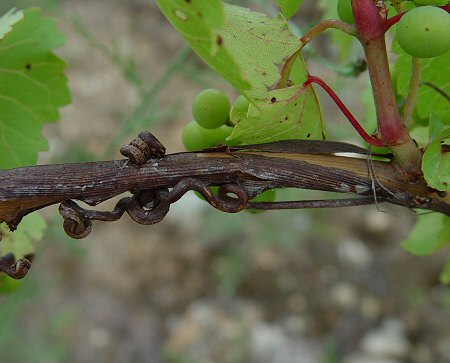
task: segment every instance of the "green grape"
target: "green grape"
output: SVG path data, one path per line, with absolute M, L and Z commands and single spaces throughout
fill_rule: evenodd
M 338 0 L 337 6 L 337 10 L 339 18 L 343 21 L 351 24 L 355 22 L 354 16 L 353 14 L 351 0 Z
M 275 189 L 269 189 L 258 195 L 250 201 L 253 202 L 274 202 L 276 198 L 276 193 Z M 265 210 L 251 209 L 246 209 L 246 211 L 253 213 L 259 213 L 264 211 Z
M 195 99 L 193 105 L 193 114 L 194 118 L 203 128 L 214 129 L 219 127 L 227 122 L 229 118 L 230 104 L 228 97 L 222 92 L 216 89 L 205 89 L 198 94 Z
M 413 0 L 414 4 L 419 5 L 417 6 L 430 5 L 442 6 L 447 4 L 448 2 L 448 0 Z
M 236 100 L 234 106 L 234 108 L 238 111 L 243 112 L 247 112 L 250 104 L 250 102 L 245 96 L 241 95 L 239 95 Z
M 206 129 L 200 126 L 197 122 L 193 120 L 186 125 L 183 131 L 182 139 L 184 145 L 188 151 L 193 151 L 213 147 L 220 144 L 224 144 L 226 139 L 232 132 L 233 128 L 225 125 L 223 125 L 215 129 Z
M 432 6 L 421 6 L 413 9 L 407 12 L 400 20 L 397 25 L 397 39 L 400 46 L 405 52 L 413 56 L 421 58 L 430 58 L 438 56 L 444 53 L 450 49 L 450 38 L 449 34 L 450 24 L 450 15 L 444 10 L 440 8 Z

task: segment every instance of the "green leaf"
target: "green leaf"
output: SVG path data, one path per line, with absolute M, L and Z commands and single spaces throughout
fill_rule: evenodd
M 287 58 L 294 54 L 301 45 L 300 41 L 288 28 L 284 20 L 269 18 L 267 15 L 236 6 L 225 5 L 225 21 L 223 30 L 224 45 L 233 56 L 239 66 L 242 75 L 251 85 L 249 93 L 252 98 L 266 94 L 276 84 L 280 77 L 280 70 Z M 306 66 L 300 57 L 305 77 L 306 80 Z
M 422 168 L 425 179 L 430 187 L 443 191 L 450 191 L 450 153 L 443 150 L 442 145 L 440 140 L 436 140 L 428 146 L 424 154 L 422 162 Z
M 218 32 L 224 19 L 223 10 L 223 3 L 219 0 L 205 0 L 196 2 L 181 0 L 157 0 L 157 3 L 164 14 L 181 35 L 183 36 L 193 49 L 205 62 L 216 71 L 221 74 L 238 90 L 242 92 L 251 88 L 248 80 L 244 79 L 240 69 L 229 50 L 227 45 L 223 41 L 223 36 Z
M 278 5 L 281 9 L 284 15 L 287 19 L 291 18 L 298 10 L 303 1 L 304 0 L 278 0 Z
M 0 18 L 0 40 L 4 38 L 5 34 L 9 33 L 12 29 L 12 26 L 20 20 L 23 19 L 24 13 L 23 15 L 23 11 L 16 11 L 14 8 L 10 10 Z
M 52 19 L 41 17 L 38 9 L 28 9 L 24 11 L 22 20 L 17 19 L 9 32 L 5 33 L 0 43 L 0 167 L 8 168 L 32 164 L 36 163 L 38 151 L 47 150 L 47 140 L 40 134 L 43 123 L 57 120 L 59 116 L 58 108 L 70 102 L 70 96 L 64 71 L 66 63 L 50 51 L 64 43 L 64 36 L 56 29 L 56 21 Z
M 17 229 L 14 233 L 10 232 L 8 228 L 5 224 L 0 225 L 3 237 L 0 243 L 0 256 L 3 256 L 9 253 L 13 253 L 16 259 L 21 258 L 34 252 L 33 242 L 42 239 L 46 227 L 46 223 L 42 216 L 38 213 L 32 213 L 23 218 Z
M 271 142 L 286 139 L 326 139 L 320 105 L 318 104 L 316 96 L 312 87 L 305 88 L 301 85 L 291 87 L 272 91 L 264 97 L 255 99 L 255 104 L 250 105 L 248 113 L 235 127 L 232 134 L 229 139 L 245 144 Z
M 208 9 L 200 3 L 194 8 L 194 1 L 188 2 L 184 0 L 156 0 L 165 15 L 201 58 L 235 87 L 240 93 L 245 94 L 252 99 L 257 96 L 265 93 L 281 78 L 279 69 L 287 58 L 297 51 L 301 45 L 299 39 L 290 32 L 283 20 L 270 18 L 265 14 L 254 12 L 244 8 L 227 4 L 223 4 L 219 1 L 212 1 L 218 9 L 223 7 L 224 17 L 222 27 L 213 27 L 205 21 L 209 15 Z
M 428 213 L 426 214 L 422 214 L 418 216 L 418 220 L 412 231 L 410 233 L 407 239 L 401 242 L 403 248 L 415 255 L 428 255 L 434 252 L 448 242 L 448 235 L 444 236 L 442 233 L 448 230 L 448 222 L 449 218 L 441 214 L 433 213 Z M 444 224 L 444 218 L 446 219 Z
M 444 54 L 435 58 L 425 59 L 421 59 L 423 66 L 421 80 L 422 84 L 420 87 L 417 101 L 416 110 L 420 118 L 427 119 L 432 112 L 442 120 L 446 125 L 450 125 L 450 105 L 447 99 L 438 91 L 435 88 L 447 94 L 450 94 L 450 51 Z M 406 98 L 408 93 L 411 71 L 411 56 L 407 54 L 399 47 L 397 42 L 394 42 L 393 51 L 399 55 L 394 66 L 395 84 L 398 93 L 401 97 Z

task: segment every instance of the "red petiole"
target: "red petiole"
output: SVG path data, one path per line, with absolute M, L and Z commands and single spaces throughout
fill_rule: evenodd
M 356 119 L 341 100 L 338 96 L 321 78 L 314 76 L 308 75 L 308 79 L 303 84 L 305 87 L 313 83 L 318 84 L 332 99 L 349 121 L 362 138 L 368 143 L 372 145 L 381 147 L 385 145 L 381 140 L 372 136 L 367 133 Z

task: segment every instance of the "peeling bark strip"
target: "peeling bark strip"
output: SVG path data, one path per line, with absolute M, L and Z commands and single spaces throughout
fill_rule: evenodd
M 163 156 L 162 145 L 153 148 L 140 142 L 143 138 L 148 141 L 149 137 L 141 133 L 140 140 L 135 139 L 124 151 L 131 159 L 81 163 L 33 166 L 0 171 L 0 222 L 6 222 L 13 231 L 26 214 L 52 204 L 61 203 L 60 212 L 64 219 L 64 228 L 69 235 L 75 238 L 82 238 L 90 232 L 91 220 L 111 221 L 119 219 L 126 211 L 137 223 L 150 224 L 157 223 L 168 213 L 170 204 L 176 201 L 189 190 L 198 190 L 213 207 L 226 212 L 237 212 L 245 208 L 275 209 L 342 206 L 367 204 L 384 201 L 412 208 L 428 209 L 450 215 L 450 197 L 430 189 L 422 179 L 412 182 L 403 175 L 392 160 L 367 162 L 366 150 L 353 145 L 335 142 L 293 140 L 259 145 L 248 145 L 237 147 L 219 147 L 196 152 L 179 153 Z M 358 195 L 365 198 L 345 199 L 340 202 L 331 201 L 276 202 L 272 204 L 251 202 L 252 198 L 267 189 L 287 187 L 328 191 Z M 112 212 L 90 211 L 80 207 L 73 200 L 82 201 L 92 206 L 129 190 L 133 196 L 121 199 Z M 333 155 L 348 152 L 360 154 L 362 158 Z M 209 186 L 222 186 L 218 196 L 210 190 Z M 145 158 L 139 158 L 140 149 L 145 154 Z M 138 166 L 136 159 L 144 163 Z

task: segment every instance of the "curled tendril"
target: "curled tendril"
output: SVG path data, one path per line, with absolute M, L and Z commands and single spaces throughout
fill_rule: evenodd
M 68 200 L 61 203 L 59 207 L 59 211 L 62 217 L 64 218 L 63 227 L 67 235 L 75 239 L 80 239 L 85 237 L 91 232 L 92 228 L 92 221 L 84 215 L 85 210 L 77 205 L 76 203 L 70 200 Z
M 16 260 L 13 254 L 9 253 L 7 255 L 0 257 L 0 271 L 5 273 L 12 278 L 17 279 L 21 279 L 25 277 L 31 267 L 31 263 L 29 259 L 25 258 L 21 258 Z
M 149 158 L 153 157 L 160 158 L 164 156 L 166 151 L 165 147 L 161 143 L 154 135 L 147 131 L 142 131 L 144 132 L 139 133 L 138 137 L 134 139 L 127 145 L 121 147 L 120 151 L 122 155 L 130 159 L 134 164 L 141 165 L 145 163 Z
M 149 225 L 158 223 L 167 215 L 171 204 L 177 201 L 187 192 L 191 190 L 197 191 L 204 196 L 207 202 L 215 208 L 228 213 L 235 213 L 241 211 L 247 206 L 248 196 L 244 188 L 236 184 L 228 184 L 222 185 L 219 189 L 218 195 L 214 194 L 208 185 L 199 179 L 193 178 L 186 178 L 177 183 L 171 191 L 167 189 L 145 190 L 138 191 L 131 197 L 121 198 L 112 211 L 97 211 L 85 209 L 81 207 L 72 200 L 68 200 L 61 203 L 59 210 L 61 215 L 64 219 L 64 230 L 70 237 L 78 239 L 86 237 L 90 233 L 92 226 L 92 220 L 107 221 L 114 221 L 119 219 L 126 211 L 134 221 L 140 224 Z M 237 198 L 228 196 L 233 193 Z
M 239 212 L 245 208 L 248 200 L 248 195 L 244 188 L 236 184 L 226 184 L 219 187 L 218 195 L 214 194 L 207 184 L 200 180 L 195 178 L 185 178 L 178 183 L 172 190 L 170 194 L 170 203 L 176 202 L 178 200 L 189 190 L 194 190 L 200 193 L 211 206 L 224 212 L 233 213 Z M 238 198 L 233 198 L 227 195 L 230 194 L 234 194 Z
M 167 215 L 171 204 L 177 201 L 188 191 L 194 190 L 202 194 L 206 201 L 215 208 L 225 212 L 234 213 L 241 211 L 246 207 L 249 198 L 245 189 L 237 184 L 226 184 L 221 186 L 217 195 L 213 193 L 208 184 L 197 178 L 185 178 L 178 182 L 171 191 L 167 189 L 143 190 L 136 191 L 133 196 L 120 199 L 112 211 L 95 211 L 82 208 L 72 200 L 68 200 L 61 203 L 59 210 L 64 220 L 63 226 L 65 231 L 70 237 L 78 239 L 86 237 L 91 232 L 92 226 L 92 220 L 109 221 L 119 220 L 126 211 L 133 220 L 140 224 L 151 225 L 159 222 Z M 147 131 L 143 131 L 127 145 L 122 147 L 120 152 L 134 164 L 143 165 L 148 159 L 153 157 L 160 158 L 164 156 L 166 150 L 156 137 Z M 236 198 L 230 197 L 229 194 L 234 194 Z

